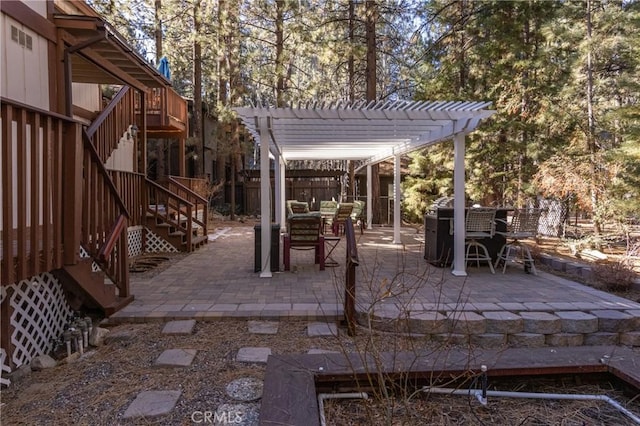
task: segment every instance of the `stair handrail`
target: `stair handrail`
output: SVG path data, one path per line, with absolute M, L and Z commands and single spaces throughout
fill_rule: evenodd
M 127 225 L 130 214 L 98 153 L 85 128 L 82 133 L 85 156 L 85 175 L 89 176 L 95 172 L 101 179 L 110 202 L 112 202 L 114 210 L 109 211 L 105 203 L 103 211 L 91 213 L 90 209 L 83 208 L 83 227 L 81 243 L 91 258 L 100 266 L 103 271 L 113 282 L 119 290 L 119 296 L 126 297 L 130 294 L 129 290 L 127 240 Z M 82 201 L 87 207 L 90 203 L 90 187 L 84 187 L 85 195 L 88 199 Z M 118 247 L 117 253 L 114 248 Z
M 117 148 L 120 138 L 134 122 L 135 118 L 133 102 L 133 91 L 131 91 L 129 86 L 123 86 L 87 128 L 87 135 L 96 148 L 102 162 L 106 162 L 111 153 Z M 103 133 L 109 133 L 104 137 L 99 137 Z M 120 117 L 116 116 L 118 113 Z
M 194 204 L 195 212 L 195 216 L 191 219 L 203 228 L 203 235 L 207 235 L 208 207 L 208 200 L 188 187 L 177 181 L 172 176 L 168 176 L 167 182 L 169 185 L 169 190 L 179 195 L 185 194 L 187 200 Z M 198 219 L 197 214 L 200 204 L 202 204 L 203 213 L 203 217 L 202 221 Z
M 193 218 L 193 209 L 194 205 L 188 200 L 174 193 L 168 189 L 151 180 L 146 177 L 145 182 L 146 182 L 147 204 L 146 208 L 148 212 L 157 218 L 161 218 L 164 222 L 169 224 L 177 229 L 179 229 L 185 233 L 188 251 L 191 251 L 193 224 L 193 220 L 186 220 L 186 226 L 182 225 L 181 215 L 189 218 Z M 152 190 L 158 191 L 165 197 L 167 202 L 164 213 L 159 213 L 157 198 L 155 201 L 155 208 L 150 208 L 150 199 L 149 192 Z M 171 216 L 177 213 L 177 218 Z M 184 204 L 185 209 L 181 208 Z
M 127 219 L 131 217 L 127 208 L 110 176 L 108 171 L 101 160 L 97 151 L 85 129 L 83 133 L 84 148 L 89 152 L 92 161 L 97 167 L 100 174 L 104 177 L 110 192 L 114 197 L 120 208 L 123 214 L 125 214 Z
M 107 262 L 113 251 L 123 231 L 126 227 L 128 222 L 126 215 L 120 214 L 117 220 L 114 224 L 111 230 L 107 236 L 105 242 L 101 247 L 98 253 L 98 260 L 103 263 Z

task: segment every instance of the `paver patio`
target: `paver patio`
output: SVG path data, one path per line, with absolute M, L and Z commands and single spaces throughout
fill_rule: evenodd
M 402 228 L 402 244 L 393 244 L 393 230 L 388 227 L 377 227 L 357 236 L 360 264 L 357 269 L 357 312 L 388 319 L 390 315 L 400 317 L 410 310 L 412 318 L 424 313 L 474 312 L 480 315 L 487 311 L 490 321 L 496 322 L 496 312 L 506 312 L 518 318 L 519 313 L 528 313 L 523 317 L 538 316 L 542 313 L 575 312 L 576 321 L 584 321 L 581 313 L 602 317 L 604 322 L 611 317 L 629 319 L 617 332 L 632 332 L 640 322 L 640 304 L 543 271 L 535 277 L 512 265 L 505 273 L 490 274 L 488 267 L 469 267 L 467 277 L 454 277 L 448 268 L 435 267 L 424 260 L 424 235 L 411 228 Z M 274 272 L 272 278 L 262 278 L 254 270 L 254 228 L 248 226 L 216 229 L 209 243 L 152 278 L 143 278 L 132 275 L 131 288 L 136 300 L 110 318 L 114 322 L 135 322 L 183 319 L 213 320 L 223 318 L 274 319 L 296 317 L 309 320 L 335 320 L 343 316 L 345 241 L 341 241 L 333 255 L 341 265 L 321 271 L 313 263 L 313 254 L 308 251 L 292 251 L 290 272 Z M 573 315 L 561 314 L 563 325 L 570 321 Z M 513 321 L 515 317 L 510 316 L 504 321 Z M 613 331 L 609 323 L 608 329 L 599 331 Z

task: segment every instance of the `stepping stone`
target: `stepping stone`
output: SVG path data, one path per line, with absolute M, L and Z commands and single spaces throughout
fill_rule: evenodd
M 308 325 L 307 332 L 309 337 L 332 336 L 337 336 L 338 332 L 337 327 L 335 323 L 331 323 L 315 322 L 317 323 L 312 323 Z
M 255 334 L 277 334 L 278 330 L 279 323 L 275 321 L 248 321 L 248 328 L 250 333 Z
M 229 383 L 226 387 L 226 392 L 228 396 L 238 401 L 247 402 L 255 401 L 261 398 L 263 390 L 263 382 L 256 378 L 247 377 L 249 378 L 243 378 L 237 379 Z
M 163 334 L 176 335 L 185 335 L 192 334 L 195 326 L 196 322 L 195 320 L 174 320 L 166 323 L 162 331 Z
M 191 365 L 198 350 L 194 349 L 168 349 L 163 352 L 156 360 L 154 364 L 155 366 L 164 367 L 187 367 Z
M 220 405 L 209 419 L 203 418 L 202 419 L 201 423 L 211 422 L 215 425 L 230 425 L 232 424 L 238 426 L 257 426 L 259 423 L 259 404 L 252 403 L 246 404 L 229 404 L 225 403 Z M 212 414 L 209 412 L 205 412 L 202 414 Z M 199 419 L 192 419 L 197 423 Z
M 163 415 L 169 413 L 175 406 L 178 400 L 181 395 L 181 391 L 143 391 L 137 395 L 133 402 L 129 406 L 124 413 L 123 418 L 145 417 L 151 417 Z
M 240 362 L 255 363 L 266 363 L 269 355 L 271 355 L 271 349 L 264 347 L 245 347 L 239 349 L 236 357 L 236 361 Z

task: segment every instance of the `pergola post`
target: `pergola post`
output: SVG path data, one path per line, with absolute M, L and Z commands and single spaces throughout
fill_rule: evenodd
M 278 223 L 282 226 L 283 220 L 282 221 L 283 216 L 282 193 L 284 189 L 283 183 L 281 178 L 284 174 L 283 164 L 281 159 L 278 157 L 275 162 L 274 181 L 274 187 L 275 209 L 275 216 L 274 221 Z
M 465 243 L 465 147 L 465 133 L 462 132 L 454 135 L 454 243 L 453 266 L 452 274 L 458 276 L 466 276 Z
M 372 220 L 373 210 L 372 206 L 373 202 L 372 197 L 372 165 L 367 163 L 366 169 L 367 191 L 367 200 L 366 204 L 367 218 L 366 217 L 367 223 L 367 229 L 372 230 Z
M 270 265 L 271 229 L 271 220 L 270 197 L 271 189 L 270 178 L 269 141 L 269 133 L 266 117 L 259 117 L 260 163 L 260 185 L 261 201 L 260 205 L 261 223 L 261 269 L 260 278 L 271 278 L 272 276 Z
M 393 243 L 398 244 L 402 244 L 400 231 L 401 229 L 401 189 L 400 185 L 401 181 L 401 174 L 400 155 L 395 153 L 394 160 L 394 207 L 393 211 L 394 217 L 394 234 Z

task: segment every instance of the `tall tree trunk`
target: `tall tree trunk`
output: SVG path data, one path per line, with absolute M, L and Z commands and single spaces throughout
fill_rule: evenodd
M 155 0 L 155 28 L 154 35 L 155 33 L 156 56 L 156 66 L 158 66 L 163 53 L 163 42 L 162 31 L 161 10 L 162 4 L 161 0 Z M 165 150 L 169 149 L 168 144 L 168 140 L 163 138 L 158 140 L 154 145 L 156 152 L 155 159 L 156 157 L 156 179 L 159 179 L 165 176 L 165 156 L 164 154 Z
M 594 92 L 592 46 L 592 33 L 593 29 L 592 22 L 592 0 L 587 0 L 586 5 L 586 28 L 588 44 L 586 71 L 587 75 L 586 84 L 586 100 L 588 117 L 587 118 L 588 123 L 586 137 L 590 158 L 591 178 L 590 187 L 593 216 L 593 226 L 596 237 L 600 235 L 601 231 L 601 223 L 599 215 L 599 200 L 597 186 L 598 180 L 597 161 L 598 163 L 597 152 L 595 137 L 594 96 Z
M 376 74 L 377 63 L 376 62 L 376 24 L 378 16 L 377 11 L 377 3 L 373 0 L 367 0 L 365 4 L 365 9 L 366 45 L 367 49 L 366 58 L 366 101 L 375 101 L 377 97 L 376 86 L 377 79 Z M 367 200 L 372 204 L 373 223 L 381 223 L 380 187 L 379 164 L 374 164 L 371 169 L 372 177 L 372 200 Z
M 200 37 L 201 28 L 200 5 L 200 0 L 197 0 L 194 4 L 193 13 L 194 31 L 193 56 L 193 97 L 194 101 L 193 114 L 193 124 L 194 122 L 193 136 L 196 144 L 194 152 L 199 156 L 194 162 L 194 173 L 197 177 L 202 174 L 200 166 L 204 152 L 200 152 L 202 145 L 202 59 Z
M 155 31 L 154 31 L 156 51 L 156 66 L 159 65 L 159 61 L 163 54 L 162 35 L 162 23 L 161 16 L 162 0 L 155 0 L 154 4 L 155 6 Z
M 355 2 L 351 1 L 349 3 L 348 29 L 349 35 L 349 51 L 347 68 L 348 66 L 348 85 L 349 101 L 353 102 L 355 98 L 355 58 L 354 54 L 355 44 Z M 349 180 L 348 182 L 351 195 L 354 201 L 356 197 L 355 172 L 355 165 L 353 161 L 349 160 L 348 163 L 348 172 Z
M 276 107 L 284 107 L 285 78 L 284 63 L 284 0 L 276 0 L 276 22 L 275 20 L 276 49 L 275 68 L 276 72 Z

